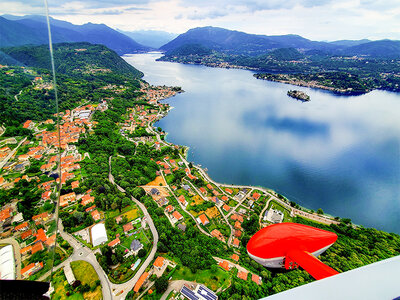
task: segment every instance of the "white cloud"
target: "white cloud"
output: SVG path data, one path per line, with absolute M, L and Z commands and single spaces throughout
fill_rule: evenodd
M 61 0 L 50 3 L 50 13 L 57 18 L 80 24 L 89 22 L 98 23 L 104 23 L 112 27 L 127 30 L 152 29 L 180 33 L 184 32 L 191 28 L 210 25 L 259 34 L 298 34 L 311 39 L 318 40 L 356 39 L 366 38 L 377 39 L 385 38 L 400 39 L 400 1 L 396 0 L 283 0 L 205 0 L 201 1 L 179 0 L 104 0 L 71 1 Z M 18 1 L 0 3 L 0 10 L 5 13 L 20 14 L 43 13 L 42 1 L 36 0 L 16 0 Z

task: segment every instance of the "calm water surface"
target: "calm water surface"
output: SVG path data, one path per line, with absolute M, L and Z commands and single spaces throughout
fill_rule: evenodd
M 210 176 L 218 182 L 262 186 L 274 189 L 303 206 L 314 209 L 322 208 L 326 213 L 350 218 L 356 223 L 400 234 L 400 94 L 381 91 L 374 91 L 365 95 L 352 97 L 341 97 L 323 91 L 258 80 L 252 77 L 252 72 L 244 70 L 221 69 L 154 61 L 161 54 L 137 54 L 123 57 L 130 63 L 145 73 L 144 79 L 153 85 L 180 85 L 186 92 L 167 100 L 174 108 L 167 117 L 156 124 L 168 132 L 168 141 L 190 147 L 189 160 L 208 168 Z M 311 96 L 311 102 L 303 103 L 287 97 L 286 91 L 293 88 L 303 90 Z

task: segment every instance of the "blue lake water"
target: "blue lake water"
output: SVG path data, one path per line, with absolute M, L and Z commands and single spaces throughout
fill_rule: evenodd
M 251 71 L 230 69 L 222 69 L 155 61 L 160 54 L 146 54 L 128 55 L 123 58 L 144 73 L 144 79 L 152 84 L 180 86 L 186 91 L 166 101 L 175 108 L 157 124 L 168 132 L 167 141 L 191 147 L 188 159 L 207 168 L 209 175 L 217 182 L 261 186 L 273 189 L 301 205 L 315 210 L 319 208 L 332 215 L 350 218 L 355 223 L 392 232 L 400 233 L 400 94 L 377 90 L 362 96 L 337 96 L 329 92 L 254 79 Z M 304 91 L 311 96 L 311 102 L 304 103 L 290 98 L 285 94 L 290 88 Z

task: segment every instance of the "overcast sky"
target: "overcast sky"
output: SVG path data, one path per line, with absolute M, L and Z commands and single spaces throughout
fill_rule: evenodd
M 359 39 L 365 38 L 374 39 L 388 38 L 400 40 L 400 0 L 191 0 L 88 0 L 78 1 L 56 0 L 49 0 L 50 15 L 58 19 L 69 21 L 75 24 L 94 23 L 103 23 L 111 27 L 129 31 L 138 30 L 161 30 L 176 33 L 182 33 L 191 28 L 205 26 L 215 26 L 252 33 L 269 35 L 292 34 L 298 34 L 310 39 L 320 40 Z M 43 0 L 1 0 L 0 5 L 0 13 L 19 14 L 43 14 Z

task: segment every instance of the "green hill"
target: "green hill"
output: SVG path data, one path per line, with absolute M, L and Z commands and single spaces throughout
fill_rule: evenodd
M 115 52 L 102 45 L 95 45 L 85 42 L 80 43 L 62 43 L 54 45 L 54 56 L 56 72 L 60 73 L 69 74 L 74 73 L 78 74 L 94 72 L 102 72 L 97 70 L 109 70 L 113 72 L 137 78 L 143 77 L 143 73 L 127 63 Z M 42 45 L 38 46 L 25 46 L 5 48 L 1 49 L 5 54 L 26 66 L 40 68 L 51 69 L 49 50 L 47 45 Z

